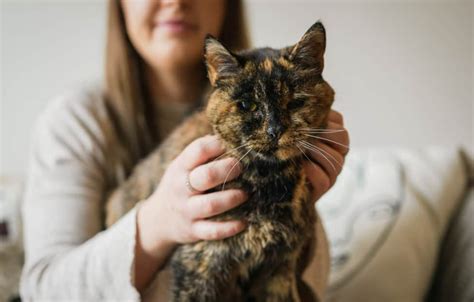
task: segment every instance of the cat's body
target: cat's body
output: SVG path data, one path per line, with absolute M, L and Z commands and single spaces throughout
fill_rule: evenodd
M 281 50 L 261 49 L 232 54 L 215 40 L 207 40 L 206 56 L 210 80 L 215 88 L 209 98 L 206 109 L 191 116 L 166 139 L 161 146 L 135 169 L 130 179 L 114 192 L 107 205 L 107 225 L 111 224 L 135 205 L 137 201 L 147 198 L 158 184 L 168 164 L 193 140 L 207 134 L 218 134 L 229 151 L 228 156 L 239 158 L 243 167 L 241 175 L 231 182 L 225 184 L 225 188 L 239 188 L 245 190 L 249 197 L 246 202 L 234 209 L 212 218 L 216 220 L 243 219 L 247 222 L 247 228 L 239 234 L 223 240 L 203 241 L 178 247 L 169 261 L 173 274 L 173 301 L 299 301 L 297 282 L 307 259 L 304 254 L 313 242 L 316 213 L 304 172 L 302 168 L 303 155 L 298 145 L 300 140 L 306 138 L 297 130 L 304 127 L 324 127 L 335 93 L 321 76 L 325 38 L 324 28 L 317 22 L 294 47 Z M 213 190 L 221 190 L 221 185 Z

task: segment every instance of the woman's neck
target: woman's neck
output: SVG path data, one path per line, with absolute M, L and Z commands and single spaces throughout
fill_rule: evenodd
M 155 102 L 166 103 L 190 103 L 194 102 L 200 98 L 204 90 L 206 78 L 203 65 L 201 65 L 190 68 L 175 68 L 172 70 L 155 70 L 150 68 L 148 71 L 148 78 L 151 97 Z

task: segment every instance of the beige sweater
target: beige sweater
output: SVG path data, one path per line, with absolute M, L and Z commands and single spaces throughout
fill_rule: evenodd
M 125 175 L 126 168 L 134 164 L 129 150 L 119 137 L 106 108 L 100 87 L 94 87 L 66 94 L 53 101 L 40 116 L 34 129 L 28 175 L 28 182 L 23 209 L 26 262 L 23 270 L 20 288 L 22 298 L 27 301 L 139 301 L 140 297 L 132 282 L 136 225 L 136 207 L 109 229 L 103 230 L 103 208 L 107 192 Z M 186 113 L 186 108 L 167 109 L 162 107 L 160 116 L 168 116 L 159 123 L 162 133 L 168 133 Z M 166 272 L 161 272 L 144 299 L 154 301 L 166 282 Z M 328 269 L 327 255 L 315 257 L 323 260 L 323 267 L 319 264 L 314 265 L 322 274 L 322 279 L 316 282 L 319 287 L 324 288 Z M 318 226 L 320 234 L 322 229 Z
M 136 221 L 136 209 L 132 210 L 110 229 L 103 231 L 103 206 L 106 194 L 111 185 L 117 183 L 118 178 L 123 177 L 126 165 L 131 165 L 128 149 L 121 143 L 107 110 L 100 87 L 96 86 L 63 95 L 51 102 L 39 118 L 33 130 L 33 135 L 26 193 L 23 208 L 26 260 L 21 281 L 21 294 L 24 300 L 73 300 L 91 301 L 95 300 L 128 301 L 139 301 L 139 295 L 131 282 L 131 273 L 134 256 Z M 167 119 L 161 119 L 160 128 L 162 133 L 168 133 L 186 113 L 186 108 L 161 109 Z

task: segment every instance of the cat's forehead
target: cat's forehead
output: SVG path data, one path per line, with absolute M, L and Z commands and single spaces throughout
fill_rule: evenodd
M 264 95 L 270 93 L 271 91 L 283 93 L 291 88 L 292 84 L 291 79 L 291 70 L 293 67 L 292 63 L 288 60 L 287 53 L 283 50 L 268 48 L 259 48 L 239 54 L 239 60 L 243 69 L 243 70 L 238 87 L 234 92 L 234 96 L 250 93 Z
M 276 78 L 284 76 L 282 73 L 289 72 L 293 67 L 293 65 L 288 58 L 288 48 L 281 49 L 265 48 L 258 48 L 252 50 L 239 53 L 240 60 L 245 72 L 249 74 L 266 74 L 271 75 Z

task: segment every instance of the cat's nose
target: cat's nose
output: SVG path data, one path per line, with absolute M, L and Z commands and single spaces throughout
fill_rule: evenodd
M 280 125 L 273 125 L 268 127 L 267 132 L 268 135 L 272 141 L 278 141 L 283 131 L 283 127 Z

